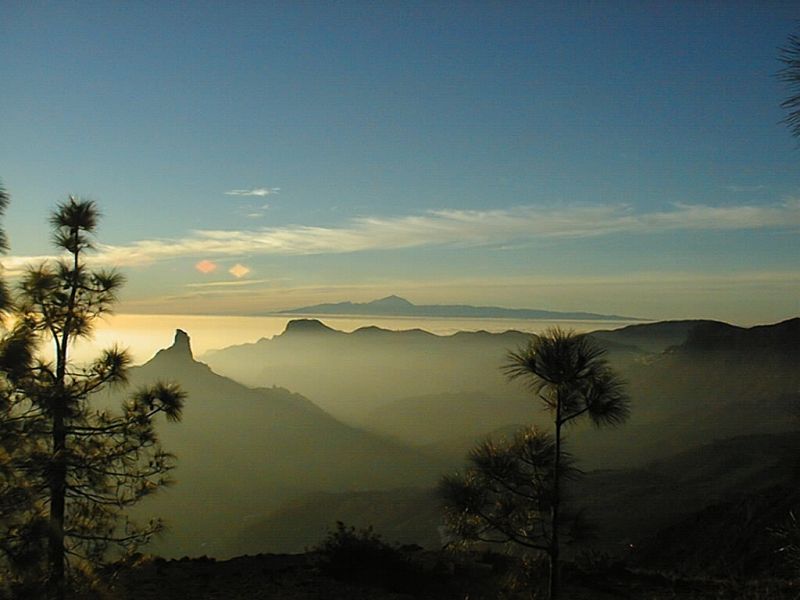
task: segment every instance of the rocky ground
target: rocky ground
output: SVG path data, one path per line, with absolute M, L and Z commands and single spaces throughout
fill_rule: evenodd
M 174 560 L 146 559 L 116 574 L 108 597 L 120 600 L 373 600 L 430 599 L 477 600 L 529 600 L 546 597 L 543 591 L 534 589 L 504 560 L 492 560 L 476 556 L 467 559 L 438 553 L 417 552 L 412 559 L 415 569 L 403 571 L 400 579 L 385 574 L 377 578 L 355 569 L 344 578 L 327 573 L 315 554 L 246 556 L 224 561 L 203 558 Z M 590 574 L 569 566 L 565 569 L 564 600 L 605 600 L 618 599 L 645 600 L 800 600 L 800 581 L 756 580 L 745 583 L 731 580 L 693 579 L 677 578 L 655 573 L 634 572 L 616 564 L 604 572 Z

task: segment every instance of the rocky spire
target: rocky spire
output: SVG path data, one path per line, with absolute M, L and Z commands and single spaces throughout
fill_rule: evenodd
M 168 357 L 172 360 L 183 360 L 194 361 L 190 341 L 190 336 L 184 331 L 180 329 L 176 329 L 174 340 L 173 344 L 169 347 L 161 350 L 157 353 L 156 357 Z
M 187 354 L 189 357 L 193 357 L 190 342 L 190 337 L 186 332 L 181 329 L 176 329 L 173 345 L 169 348 L 177 353 Z

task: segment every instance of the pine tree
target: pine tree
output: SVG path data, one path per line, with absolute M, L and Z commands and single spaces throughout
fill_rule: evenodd
M 464 473 L 444 478 L 439 489 L 450 529 L 462 540 L 511 544 L 543 553 L 549 558 L 549 598 L 555 600 L 559 595 L 560 548 L 564 537 L 575 541 L 586 534 L 587 527 L 581 512 L 566 512 L 563 481 L 576 475 L 571 456 L 564 450 L 563 429 L 585 414 L 596 426 L 624 423 L 629 414 L 628 401 L 622 382 L 607 364 L 603 351 L 587 337 L 555 328 L 533 338 L 526 347 L 509 353 L 504 370 L 511 379 L 522 378 L 553 416 L 553 436 L 532 428 L 523 430 L 510 442 L 485 441 L 470 453 L 470 465 Z
M 504 371 L 512 379 L 523 379 L 538 398 L 553 415 L 554 439 L 550 512 L 550 529 L 548 554 L 550 562 L 549 597 L 554 600 L 558 597 L 560 584 L 559 568 L 562 491 L 561 481 L 565 474 L 565 456 L 562 437 L 563 429 L 585 415 L 597 426 L 621 424 L 629 417 L 629 403 L 623 383 L 607 363 L 604 350 L 586 336 L 553 328 L 536 337 L 525 347 L 509 353 Z
M 39 524 L 33 516 L 35 484 L 25 473 L 30 470 L 30 458 L 36 455 L 36 440 L 28 433 L 33 422 L 31 406 L 19 394 L 21 379 L 28 375 L 32 364 L 33 336 L 21 327 L 11 332 L 5 331 L 0 342 L 0 598 L 9 593 L 9 587 L 21 572 L 30 575 L 31 565 L 42 552 L 42 546 L 36 547 L 35 539 L 42 536 L 31 535 Z M 12 305 L 6 279 L 0 279 L 0 314 L 5 322 Z M 9 196 L 0 183 L 0 217 L 4 214 L 9 202 Z M 8 248 L 5 232 L 0 230 L 0 252 L 5 252 Z M 23 538 L 29 541 L 23 544 Z
M 779 79 L 785 83 L 789 96 L 781 103 L 781 107 L 789 112 L 783 121 L 789 128 L 793 136 L 800 137 L 800 35 L 789 35 L 786 45 L 780 49 L 779 59 L 784 65 L 779 74 Z
M 175 459 L 159 447 L 154 418 L 162 412 L 168 420 L 179 421 L 185 394 L 174 384 L 162 383 L 136 391 L 117 412 L 93 407 L 97 391 L 125 383 L 130 359 L 119 347 L 105 350 L 89 365 L 76 365 L 69 355 L 75 341 L 90 337 L 95 320 L 111 311 L 124 278 L 116 271 L 92 270 L 86 265 L 85 254 L 90 250 L 99 215 L 95 203 L 72 197 L 58 205 L 51 218 L 54 242 L 66 258 L 28 268 L 21 281 L 15 309 L 16 325 L 0 346 L 0 363 L 5 375 L 3 429 L 16 434 L 23 443 L 8 452 L 6 481 L 18 496 L 16 517 L 2 548 L 10 565 L 20 567 L 29 578 L 43 578 L 48 599 L 61 600 L 67 596 L 68 580 L 78 581 L 108 556 L 111 546 L 130 553 L 164 527 L 158 520 L 139 527 L 124 518 L 122 511 L 169 482 L 168 475 Z M 54 361 L 43 360 L 36 350 L 45 342 L 52 344 Z M 45 563 L 39 561 L 44 546 Z
M 555 443 L 551 436 L 533 427 L 522 428 L 511 440 L 485 440 L 470 452 L 468 467 L 464 472 L 444 477 L 439 486 L 439 495 L 442 499 L 446 522 L 452 533 L 462 541 L 514 545 L 548 554 L 551 550 L 553 530 L 550 518 L 553 500 Z M 582 512 L 562 511 L 559 516 L 561 528 L 569 526 L 569 540 L 577 541 L 586 535 L 587 529 Z M 562 478 L 570 478 L 579 475 L 569 454 L 562 453 L 560 464 Z

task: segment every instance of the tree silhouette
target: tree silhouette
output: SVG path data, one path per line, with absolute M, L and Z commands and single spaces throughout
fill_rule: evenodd
M 27 435 L 30 413 L 21 409 L 16 382 L 29 373 L 32 363 L 33 339 L 31 333 L 19 328 L 12 332 L 4 330 L 0 342 L 0 525 L 0 598 L 7 590 L 6 585 L 14 580 L 14 574 L 20 572 L 27 562 L 35 562 L 35 556 L 40 555 L 43 547 L 32 542 L 25 545 L 25 553 L 19 541 L 21 536 L 32 532 L 35 526 L 30 516 L 34 507 L 35 484 L 24 473 L 29 466 L 27 458 L 34 456 L 39 449 L 32 436 Z M 5 327 L 5 319 L 12 307 L 8 286 L 4 278 L 0 278 L 0 316 Z M 0 182 L 0 217 L 4 214 L 10 200 L 9 195 Z M 8 248 L 5 232 L 0 229 L 0 252 L 5 253 Z
M 442 499 L 448 526 L 461 540 L 505 544 L 509 543 L 550 554 L 553 530 L 550 518 L 553 504 L 555 444 L 553 437 L 532 427 L 520 430 L 511 440 L 486 440 L 473 449 L 469 456 L 469 466 L 464 473 L 444 477 L 439 486 L 439 494 Z M 587 532 L 582 513 L 568 514 L 562 511 L 559 518 L 561 527 L 569 526 L 569 538 L 574 541 L 582 538 Z M 560 464 L 562 478 L 572 477 L 578 474 L 569 455 L 562 452 Z
M 162 383 L 136 391 L 117 412 L 92 407 L 95 393 L 106 387 L 125 383 L 129 356 L 117 347 L 105 350 L 89 365 L 76 365 L 69 355 L 74 341 L 90 336 L 96 319 L 110 312 L 123 279 L 119 272 L 88 269 L 83 255 L 90 250 L 99 215 L 94 202 L 72 198 L 58 205 L 51 217 L 54 243 L 66 258 L 28 268 L 21 280 L 15 310 L 16 324 L 0 345 L 0 364 L 5 376 L 3 431 L 13 432 L 22 443 L 16 448 L 6 448 L 6 480 L 18 496 L 17 511 L 0 546 L 11 566 L 23 567 L 28 585 L 44 585 L 48 599 L 61 600 L 67 595 L 67 574 L 85 575 L 104 560 L 112 544 L 129 553 L 163 528 L 159 520 L 140 527 L 123 518 L 121 511 L 168 482 L 167 472 L 173 467 L 173 457 L 160 448 L 154 428 L 156 415 L 163 413 L 168 420 L 179 421 L 185 394 L 174 384 Z M 35 350 L 44 341 L 51 342 L 55 361 L 42 359 Z M 45 545 L 45 564 L 41 559 Z
M 0 278 L 0 313 L 4 313 L 10 308 L 10 297 L 7 285 L 4 278 Z M 10 200 L 9 194 L 5 189 L 0 179 L 0 217 L 3 217 Z M 0 227 L 0 253 L 5 253 L 8 249 L 8 241 L 4 230 Z
M 623 383 L 608 365 L 604 356 L 605 351 L 584 335 L 553 328 L 532 339 L 527 346 L 508 353 L 508 362 L 503 368 L 510 379 L 522 379 L 553 415 L 554 437 L 552 456 L 552 476 L 550 508 L 550 532 L 547 552 L 550 563 L 549 587 L 551 600 L 558 598 L 560 578 L 559 573 L 560 535 L 562 494 L 561 481 L 568 467 L 563 450 L 562 432 L 565 427 L 585 415 L 597 426 L 621 424 L 629 417 L 629 404 Z
M 785 83 L 789 93 L 789 97 L 781 103 L 781 107 L 787 110 L 788 114 L 784 121 L 790 129 L 793 136 L 800 137 L 800 35 L 790 35 L 786 45 L 780 49 L 779 60 L 785 65 L 778 75 L 780 79 Z

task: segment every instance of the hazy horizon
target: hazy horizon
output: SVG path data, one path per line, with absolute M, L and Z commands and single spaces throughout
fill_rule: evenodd
M 350 332 L 363 327 L 374 326 L 392 330 L 421 329 L 439 335 L 451 335 L 460 331 L 484 330 L 497 333 L 512 330 L 524 332 L 536 332 L 556 325 L 582 332 L 621 327 L 632 323 L 628 321 L 586 321 L 564 320 L 438 318 L 353 316 L 309 315 L 288 315 L 256 316 L 178 314 L 128 314 L 121 313 L 99 320 L 91 340 L 82 341 L 76 346 L 74 355 L 77 361 L 90 359 L 96 355 L 97 350 L 115 345 L 128 348 L 136 364 L 147 362 L 158 350 L 168 347 L 172 344 L 176 329 L 182 329 L 190 336 L 193 353 L 196 359 L 209 351 L 233 345 L 255 342 L 262 338 L 269 338 L 283 333 L 289 321 L 306 318 L 316 318 L 333 329 Z
M 203 355 L 212 350 L 218 350 L 229 346 L 256 342 L 263 338 L 271 338 L 284 332 L 288 323 L 293 320 L 313 318 L 338 331 L 351 332 L 360 328 L 372 326 L 398 331 L 421 329 L 437 335 L 447 336 L 462 331 L 486 331 L 497 333 L 513 330 L 525 333 L 535 333 L 557 326 L 582 333 L 601 330 L 618 329 L 629 325 L 656 321 L 585 320 L 555 319 L 462 318 L 458 317 L 441 318 L 389 316 L 348 316 L 300 314 L 249 316 L 230 315 L 119 313 L 102 318 L 97 324 L 91 339 L 81 341 L 75 348 L 74 357 L 79 361 L 92 359 L 98 350 L 115 345 L 128 349 L 136 364 L 142 364 L 154 356 L 156 352 L 171 345 L 177 329 L 183 329 L 190 337 L 194 357 L 202 359 Z M 771 324 L 766 322 L 730 324 L 742 327 Z

